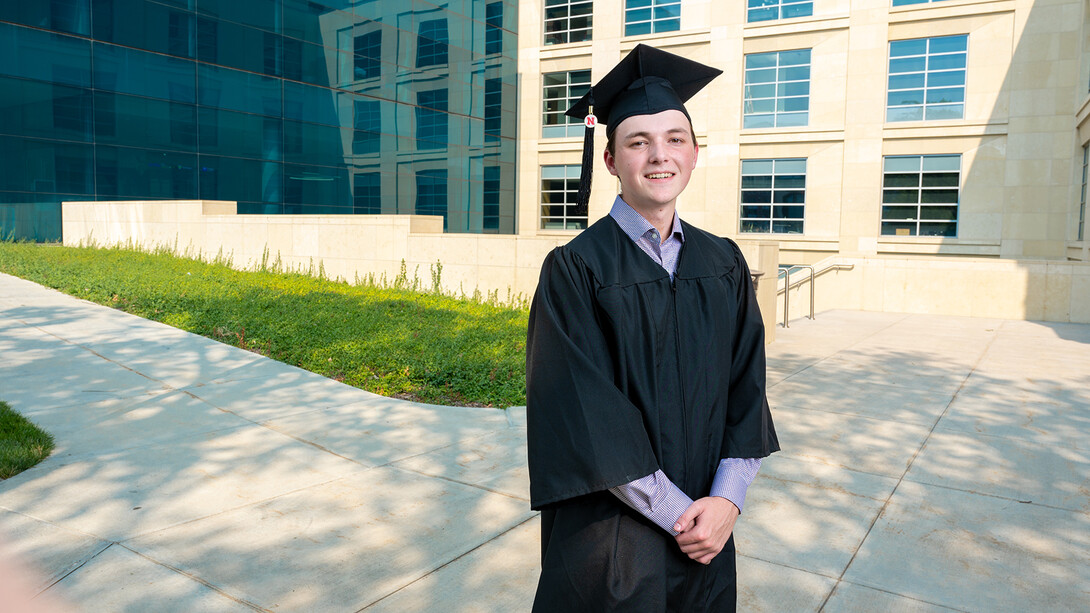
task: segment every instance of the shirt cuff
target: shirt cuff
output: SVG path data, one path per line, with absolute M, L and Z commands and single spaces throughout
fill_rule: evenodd
M 746 494 L 761 465 L 762 458 L 723 458 L 718 467 L 711 486 L 709 495 L 724 498 L 735 504 L 741 513 L 744 503 Z
M 654 473 L 626 484 L 610 488 L 611 492 L 626 504 L 672 535 L 678 535 L 672 528 L 680 517 L 694 502 L 673 483 L 662 471 L 658 470 Z

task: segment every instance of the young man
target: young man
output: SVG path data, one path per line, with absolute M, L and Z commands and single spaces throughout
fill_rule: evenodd
M 620 181 L 621 193 L 609 214 L 545 259 L 531 311 L 527 347 L 528 448 L 532 507 L 542 510 L 542 568 L 534 611 L 733 611 L 736 603 L 733 527 L 761 458 L 779 449 L 765 396 L 763 326 L 746 263 L 735 244 L 680 221 L 675 211 L 676 199 L 686 186 L 699 156 L 685 101 L 721 71 L 640 44 L 568 113 L 582 116 L 596 98 L 593 110 L 607 127 L 606 168 Z

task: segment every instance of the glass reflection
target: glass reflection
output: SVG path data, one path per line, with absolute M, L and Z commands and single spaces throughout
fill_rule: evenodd
M 60 237 L 60 201 L 73 198 L 199 198 L 237 201 L 240 213 L 441 214 L 449 232 L 514 232 L 514 160 L 517 3 L 504 1 L 472 0 L 442 8 L 430 3 L 381 0 L 54 0 L 43 3 L 4 3 L 0 10 L 0 131 L 6 158 L 17 159 L 0 174 L 0 231 L 40 241 Z

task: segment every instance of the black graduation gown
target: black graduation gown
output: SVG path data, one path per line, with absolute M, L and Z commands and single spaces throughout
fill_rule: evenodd
M 626 235 L 608 215 L 546 257 L 531 308 L 527 346 L 528 457 L 532 508 L 542 510 L 542 568 L 534 611 L 733 611 L 736 591 L 733 541 L 707 566 L 691 561 L 680 551 L 673 537 L 613 496 L 607 489 L 661 470 L 693 500 L 707 496 L 720 459 L 765 457 L 779 448 L 765 395 L 764 332 L 748 268 L 736 244 L 683 223 L 684 240 L 674 281 Z

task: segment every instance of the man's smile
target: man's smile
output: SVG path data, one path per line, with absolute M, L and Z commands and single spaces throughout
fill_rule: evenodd
M 657 173 L 653 173 L 645 175 L 648 179 L 664 179 L 671 178 L 675 174 L 671 172 L 659 172 Z

